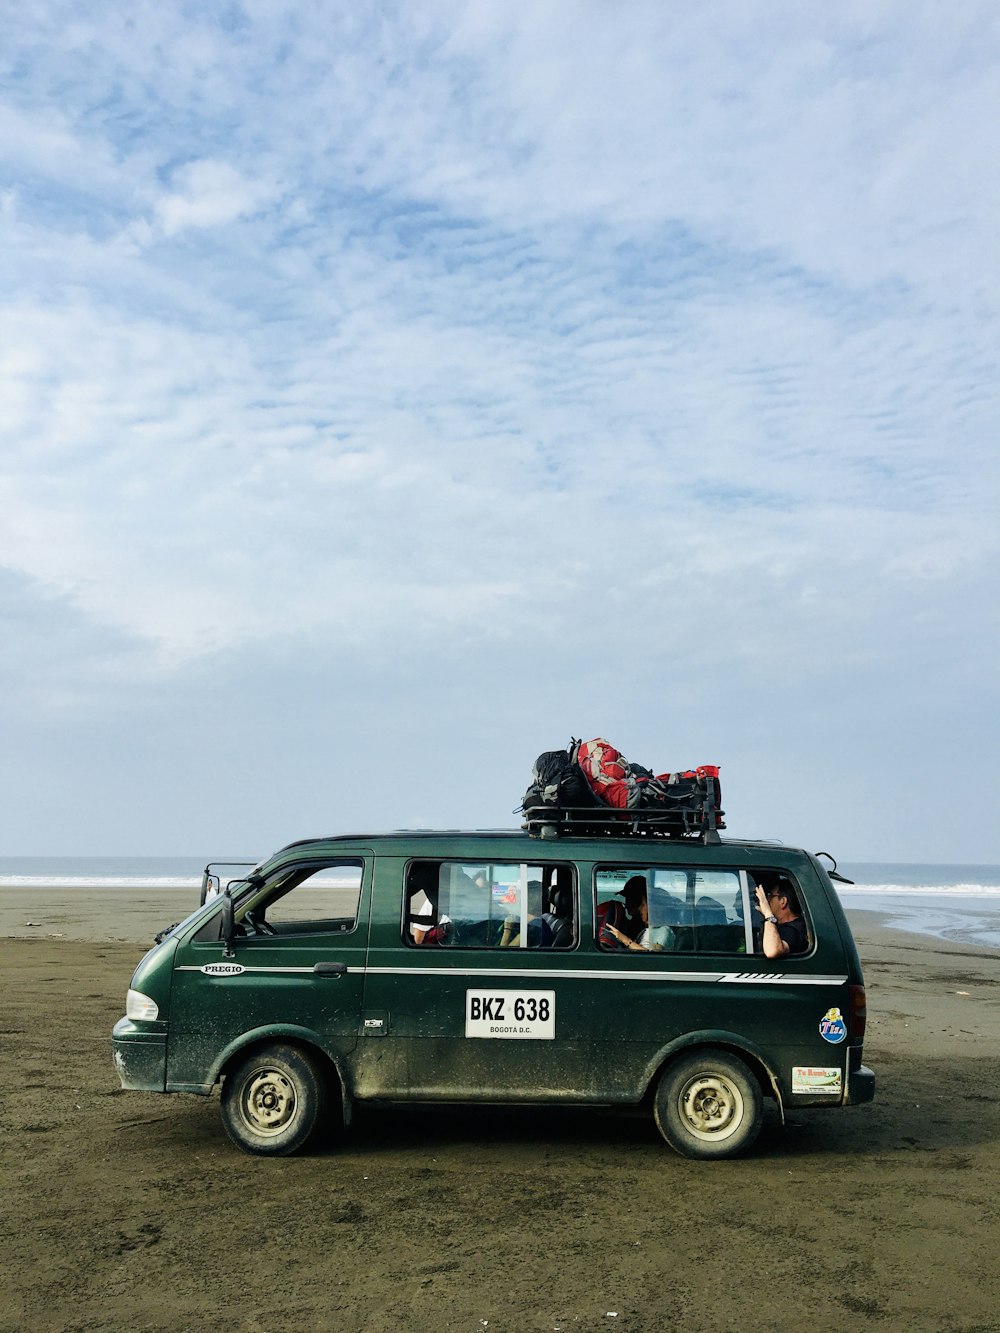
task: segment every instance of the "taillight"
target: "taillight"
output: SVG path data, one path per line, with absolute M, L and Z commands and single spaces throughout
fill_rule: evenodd
M 866 1007 L 866 994 L 864 985 L 850 985 L 849 1034 L 851 1038 L 861 1039 L 865 1036 L 867 1014 Z

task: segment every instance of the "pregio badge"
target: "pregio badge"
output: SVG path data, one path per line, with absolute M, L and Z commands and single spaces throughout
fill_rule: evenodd
M 839 1007 L 830 1007 L 819 1023 L 819 1031 L 824 1040 L 831 1044 L 838 1044 L 844 1041 L 847 1035 L 847 1029 Z

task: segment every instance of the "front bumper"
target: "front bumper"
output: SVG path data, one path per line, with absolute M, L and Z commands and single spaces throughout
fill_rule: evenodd
M 167 1032 L 151 1030 L 151 1024 L 141 1024 L 123 1017 L 113 1028 L 113 1057 L 115 1068 L 123 1089 L 165 1092 L 166 1077 Z

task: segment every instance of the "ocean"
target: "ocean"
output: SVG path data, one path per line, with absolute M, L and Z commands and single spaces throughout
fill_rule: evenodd
M 1000 866 L 953 863 L 873 863 L 841 861 L 838 870 L 855 883 L 836 887 L 847 908 L 874 910 L 886 915 L 891 926 L 958 942 L 972 943 L 1000 950 Z M 205 861 L 195 857 L 8 857 L 0 857 L 0 887 L 104 888 L 114 890 L 199 887 Z M 240 872 L 238 862 L 252 863 L 250 857 L 238 857 L 222 866 L 235 878 Z
M 115 888 L 182 888 L 199 887 L 207 858 L 185 857 L 8 857 L 0 856 L 0 888 L 10 887 Z M 252 863 L 250 857 L 242 856 L 223 864 L 236 866 L 240 862 Z
M 879 911 L 887 916 L 887 924 L 899 929 L 933 936 L 958 943 L 968 943 L 1000 950 L 1000 869 L 999 865 L 841 862 L 838 867 L 840 873 L 854 881 L 853 885 L 837 884 L 842 903 L 848 908 Z

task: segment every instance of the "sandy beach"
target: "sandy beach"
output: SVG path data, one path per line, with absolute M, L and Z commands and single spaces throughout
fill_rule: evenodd
M 713 1164 L 685 1161 L 663 1146 L 649 1119 L 587 1112 L 417 1112 L 360 1114 L 349 1136 L 308 1157 L 269 1161 L 240 1154 L 227 1140 L 213 1099 L 121 1093 L 110 1059 L 110 1028 L 121 1014 L 131 971 L 155 931 L 187 914 L 192 891 L 54 890 L 6 890 L 0 899 L 1 1012 L 6 1090 L 0 1116 L 2 1330 L 332 1330 L 497 1333 L 838 1328 L 976 1333 L 1000 1328 L 1000 953 L 889 929 L 874 913 L 850 913 L 865 967 L 870 1009 L 866 1059 L 878 1076 L 876 1102 L 856 1109 L 793 1113 L 783 1129 L 773 1108 L 751 1157 Z

